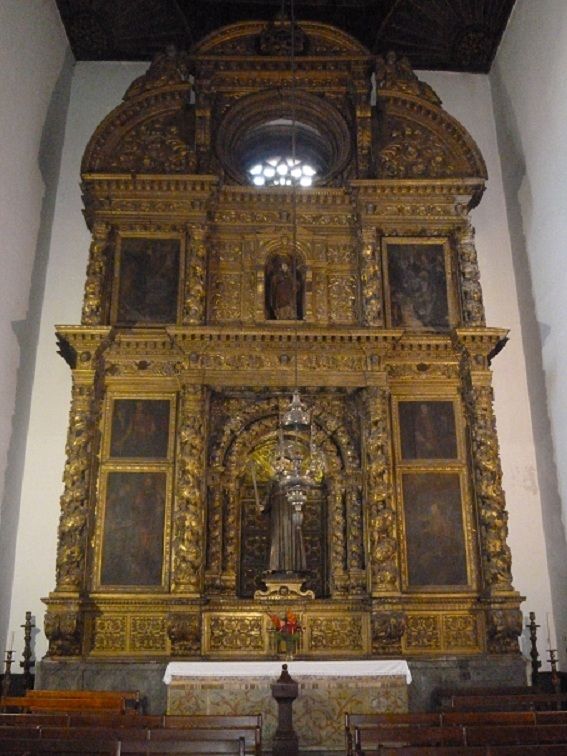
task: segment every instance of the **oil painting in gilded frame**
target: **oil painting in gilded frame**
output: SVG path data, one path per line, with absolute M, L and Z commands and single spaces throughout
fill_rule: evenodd
M 449 246 L 441 241 L 432 242 L 421 239 L 408 239 L 384 240 L 384 267 L 387 272 L 386 279 L 389 325 L 395 328 L 420 329 L 448 329 L 455 321 L 451 295 L 449 269 Z
M 167 479 L 166 472 L 142 471 L 110 471 L 106 477 L 104 517 L 100 572 L 100 586 L 105 587 L 161 587 L 163 570 L 164 532 Z
M 452 401 L 399 401 L 398 408 L 400 435 L 401 457 L 403 461 L 433 459 L 456 459 L 458 455 L 457 437 L 456 432 L 454 405 Z
M 110 456 L 114 458 L 149 458 L 164 459 L 168 457 L 170 429 L 170 418 L 171 402 L 166 399 L 115 398 L 112 403 L 111 437 L 110 442 Z
M 116 269 L 118 274 L 114 289 L 113 322 L 119 325 L 162 324 L 175 324 L 178 319 L 180 281 L 182 281 L 181 258 L 181 244 L 179 238 L 125 237 L 119 239 Z
M 459 473 L 422 472 L 416 473 L 404 473 L 402 482 L 407 561 L 408 584 L 410 588 L 437 587 L 465 587 L 469 585 L 460 480 Z

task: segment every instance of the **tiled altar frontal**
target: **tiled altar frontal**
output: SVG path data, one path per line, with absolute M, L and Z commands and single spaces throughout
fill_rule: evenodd
M 299 685 L 299 695 L 293 705 L 293 720 L 301 750 L 331 750 L 344 753 L 344 715 L 346 711 L 364 713 L 388 711 L 403 712 L 408 708 L 406 675 L 357 676 L 333 675 L 302 675 L 293 672 L 294 664 L 290 663 L 290 672 Z M 270 751 L 277 720 L 277 705 L 271 695 L 270 684 L 274 682 L 277 676 L 226 676 L 178 677 L 174 674 L 168 687 L 167 713 L 177 715 L 200 714 L 253 714 L 261 712 L 264 720 L 263 733 L 264 748 Z

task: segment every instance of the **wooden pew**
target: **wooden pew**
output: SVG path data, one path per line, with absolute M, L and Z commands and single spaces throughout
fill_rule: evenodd
M 567 753 L 567 725 L 539 725 L 503 726 L 497 725 L 471 726 L 465 728 L 465 741 L 467 745 L 485 745 L 489 746 L 502 745 L 543 745 L 551 743 L 561 743 L 565 745 Z
M 225 740 L 236 739 L 240 739 L 244 742 L 246 753 L 261 754 L 261 731 L 259 727 L 250 728 L 250 727 L 241 728 L 229 727 L 223 729 L 219 728 L 197 727 L 179 729 L 175 729 L 171 728 L 155 729 L 151 730 L 149 738 L 151 742 L 164 742 L 176 740 L 186 742 L 205 742 L 218 739 Z
M 243 731 L 247 730 L 254 734 L 255 744 L 254 753 L 260 756 L 262 752 L 262 714 L 252 714 L 248 715 L 166 715 L 163 722 L 165 730 L 173 728 L 178 729 L 187 729 L 202 728 L 210 730 L 224 729 L 226 731 L 231 731 L 235 729 L 239 729 Z
M 449 711 L 441 713 L 442 725 L 503 725 L 515 726 L 522 725 L 536 725 L 536 712 L 527 710 L 523 711 Z
M 84 741 L 78 739 L 50 740 L 24 738 L 20 739 L 0 737 L 0 753 L 6 756 L 36 756 L 36 754 L 52 754 L 56 756 L 79 754 L 88 754 L 92 756 L 120 756 L 120 742 L 95 742 L 91 739 Z
M 121 742 L 118 755 L 127 754 L 135 754 L 139 756 L 149 756 L 153 754 L 170 754 L 174 753 L 189 754 L 239 754 L 239 756 L 245 756 L 245 743 L 243 738 L 236 739 L 221 739 L 206 741 L 188 741 L 168 740 L 142 743 L 131 741 Z
M 345 728 L 346 750 L 348 756 L 354 753 L 354 727 L 364 728 L 373 727 L 380 725 L 392 725 L 435 726 L 441 724 L 441 713 L 417 712 L 413 713 L 381 712 L 367 714 L 347 713 L 345 715 Z
M 33 690 L 25 692 L 24 705 L 30 710 L 44 709 L 53 710 L 76 710 L 80 709 L 113 711 L 121 713 L 128 711 L 141 711 L 141 700 L 139 691 L 110 691 L 88 690 Z
M 70 712 L 66 715 L 70 726 L 96 727 L 127 727 L 158 728 L 163 726 L 163 721 L 164 717 L 161 715 L 151 715 L 126 712 L 122 713 L 99 711 L 81 711 L 75 712 Z
M 552 693 L 534 693 L 530 694 L 500 695 L 487 696 L 483 695 L 464 695 L 454 696 L 448 703 L 451 710 L 467 711 L 498 710 L 507 711 L 514 710 L 541 710 L 559 708 L 567 703 L 567 693 L 556 694 Z
M 354 727 L 354 754 L 362 754 L 372 752 L 387 746 L 430 746 L 451 745 L 460 747 L 465 745 L 463 727 L 437 726 L 432 727 L 405 725 L 384 725 L 371 727 Z
M 33 726 L 37 725 L 68 726 L 70 723 L 70 717 L 66 714 L 48 713 L 29 714 L 31 713 L 0 713 L 0 727 L 13 725 L 18 726 Z

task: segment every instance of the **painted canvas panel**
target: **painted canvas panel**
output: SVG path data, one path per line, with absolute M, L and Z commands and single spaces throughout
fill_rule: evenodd
M 387 244 L 387 258 L 390 299 L 391 323 L 393 327 L 420 328 L 449 328 L 449 316 L 445 262 L 445 252 L 443 244 L 419 244 L 415 243 Z
M 403 492 L 407 548 L 408 580 L 410 586 L 418 587 L 429 586 L 467 586 L 467 567 L 461 501 L 460 483 L 458 474 L 426 473 L 416 473 L 403 475 Z
M 180 245 L 177 239 L 124 238 L 121 243 L 120 266 L 120 279 L 116 317 L 116 323 L 132 325 L 147 323 L 175 323 L 177 319 L 178 298 L 180 269 Z
M 166 400 L 126 399 L 116 399 L 113 403 L 110 453 L 112 457 L 125 458 L 167 458 L 168 452 L 170 402 Z
M 454 410 L 453 403 L 449 401 L 404 401 L 398 403 L 402 459 L 406 460 L 425 459 L 453 459 L 457 457 L 457 447 Z
M 110 472 L 107 477 L 103 543 L 101 565 L 101 586 L 161 586 L 162 574 L 166 488 L 166 474 L 159 472 Z

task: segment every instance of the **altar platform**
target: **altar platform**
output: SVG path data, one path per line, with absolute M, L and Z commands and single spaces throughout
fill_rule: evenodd
M 301 751 L 344 752 L 344 715 L 346 711 L 368 713 L 388 711 L 403 712 L 408 710 L 408 686 L 412 680 L 408 664 L 403 660 L 312 661 L 287 661 L 289 674 L 299 683 L 299 695 L 293 706 L 293 720 Z M 176 715 L 199 714 L 247 714 L 261 712 L 264 719 L 263 736 L 265 749 L 270 750 L 273 736 L 276 727 L 277 705 L 271 695 L 270 685 L 281 675 L 282 660 L 240 662 L 173 662 L 167 665 L 164 682 L 167 686 L 167 713 Z

